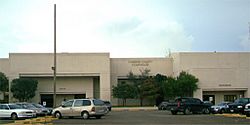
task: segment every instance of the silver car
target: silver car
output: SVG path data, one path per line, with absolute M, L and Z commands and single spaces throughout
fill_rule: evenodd
M 21 102 L 17 103 L 15 103 L 25 109 L 29 109 L 34 111 L 35 112 L 37 116 L 41 116 L 48 115 L 50 113 L 49 109 L 46 108 L 38 104 L 34 103 Z
M 72 99 L 74 100 L 65 101 L 67 102 L 63 103 L 60 107 L 53 109 L 52 113 L 54 117 L 59 118 L 61 118 L 65 116 L 68 117 L 79 117 L 79 116 L 83 118 L 83 119 L 87 119 L 90 117 L 95 117 L 98 119 L 99 119 L 106 114 L 107 114 L 108 110 L 103 101 L 96 99 Z
M 211 112 L 214 113 L 218 113 L 222 114 L 226 112 L 229 112 L 229 106 L 228 105 L 232 103 L 230 102 L 222 102 L 217 105 L 211 106 Z
M 36 117 L 36 113 L 32 110 L 24 109 L 22 107 L 15 104 L 0 104 L 0 118 L 10 118 L 14 120 L 21 118 L 31 118 Z

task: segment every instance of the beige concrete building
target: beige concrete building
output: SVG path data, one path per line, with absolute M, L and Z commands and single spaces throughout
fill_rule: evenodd
M 216 52 L 208 53 L 197 53 L 176 53 L 172 55 L 173 59 L 173 70 L 175 75 L 182 71 L 186 71 L 196 76 L 199 80 L 199 88 L 194 94 L 194 96 L 205 100 L 211 101 L 215 103 L 218 103 L 222 101 L 232 101 L 235 99 L 242 97 L 250 97 L 250 91 L 249 93 L 250 85 L 250 53 L 236 52 L 230 52 L 220 53 Z
M 187 53 L 182 52 L 178 53 L 173 53 L 171 57 L 155 58 L 110 58 L 109 53 L 59 53 L 57 56 L 57 106 L 65 99 L 80 98 L 99 98 L 105 100 L 111 100 L 114 105 L 119 104 L 117 99 L 112 98 L 111 93 L 112 86 L 117 84 L 119 82 L 127 79 L 126 76 L 131 71 L 135 74 L 139 74 L 140 70 L 149 69 L 152 76 L 158 73 L 169 76 L 177 76 L 182 71 L 186 71 L 196 76 L 199 80 L 199 89 L 194 94 L 194 96 L 205 100 L 213 101 L 214 103 L 218 103 L 222 101 L 231 101 L 240 97 L 250 97 L 249 88 L 250 90 L 250 53 L 227 52 L 223 53 L 207 53 L 191 52 Z M 8 58 L 4 58 L 0 59 L 0 72 L 4 72 L 10 80 L 21 77 L 38 79 L 38 89 L 35 97 L 30 101 L 35 102 L 45 102 L 49 106 L 53 105 L 53 54 L 51 53 L 10 53 Z M 10 95 L 10 101 L 15 101 L 15 99 Z M 134 104 L 138 102 L 130 102 Z

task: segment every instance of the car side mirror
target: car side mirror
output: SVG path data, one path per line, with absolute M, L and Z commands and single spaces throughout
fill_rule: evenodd
M 61 105 L 61 107 L 65 108 L 66 106 L 65 105 Z

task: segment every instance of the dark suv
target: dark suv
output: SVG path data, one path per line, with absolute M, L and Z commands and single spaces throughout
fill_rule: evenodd
M 209 114 L 210 112 L 210 106 L 202 102 L 200 99 L 196 98 L 192 98 L 188 97 L 189 98 L 177 98 L 174 103 L 168 103 L 167 109 L 170 110 L 173 115 L 175 115 L 179 112 L 183 112 L 184 114 L 199 113 Z
M 235 101 L 235 102 L 231 104 L 227 105 L 229 106 L 229 111 L 232 113 L 240 113 L 244 114 L 244 109 L 246 105 L 246 104 L 250 103 L 250 98 L 241 98 L 236 100 Z

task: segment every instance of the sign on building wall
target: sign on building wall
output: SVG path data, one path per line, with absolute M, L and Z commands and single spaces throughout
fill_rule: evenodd
M 131 61 L 128 61 L 128 63 L 129 63 L 133 66 L 149 66 L 150 63 L 152 63 L 152 60 L 143 60 L 145 61 L 139 60 L 135 60 Z

